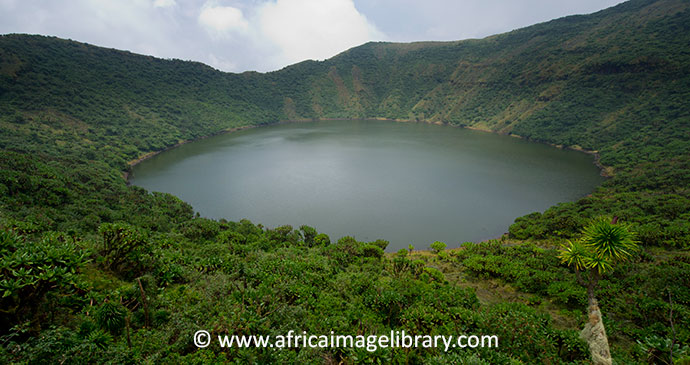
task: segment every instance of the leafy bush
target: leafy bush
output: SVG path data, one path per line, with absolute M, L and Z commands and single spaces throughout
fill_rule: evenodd
M 443 283 L 447 282 L 445 278 L 445 277 L 441 271 L 435 268 L 431 267 L 425 267 L 423 270 L 422 274 L 420 275 L 420 279 L 424 281 L 431 281 L 439 283 Z
M 121 274 L 125 274 L 131 277 L 142 271 L 146 265 L 146 260 L 144 259 L 151 250 L 148 240 L 148 234 L 144 231 L 136 227 L 126 223 L 104 223 L 99 228 L 99 232 L 102 236 L 102 245 L 99 251 L 103 265 L 107 268 Z
M 100 328 L 114 335 L 117 335 L 121 333 L 125 326 L 126 309 L 120 305 L 111 301 L 104 302 L 96 311 L 95 314 L 96 321 Z
M 388 246 L 389 245 L 389 241 L 381 239 L 377 239 L 377 240 L 370 243 L 370 244 L 375 245 L 381 248 L 381 250 L 385 250 Z
M 0 313 L 0 320 L 4 328 L 9 328 L 14 324 L 31 316 L 45 299 L 47 294 L 53 292 L 59 292 L 65 294 L 72 294 L 84 289 L 84 284 L 80 279 L 78 273 L 88 261 L 88 253 L 76 244 L 72 238 L 61 233 L 47 232 L 39 240 L 31 240 L 17 234 L 12 231 L 0 230 L 0 271 L 2 279 L 0 279 L 0 303 L 3 309 Z
M 201 241 L 213 239 L 220 233 L 220 226 L 218 222 L 205 218 L 196 218 L 180 224 L 180 230 L 183 235 L 193 241 Z
M 435 242 L 431 244 L 430 248 L 431 248 L 433 252 L 437 253 L 437 254 L 444 250 L 448 246 L 444 243 L 439 241 L 435 241 Z
M 312 247 L 316 245 L 315 239 L 318 234 L 318 232 L 312 227 L 304 225 L 300 226 L 300 228 L 302 234 L 304 242 L 307 246 L 308 247 Z
M 383 249 L 379 246 L 374 244 L 367 244 L 362 247 L 362 256 L 367 257 L 379 258 L 383 257 L 384 253 Z
M 581 308 L 587 305 L 587 297 L 586 290 L 580 285 L 572 282 L 564 281 L 554 281 L 548 285 L 546 292 L 549 296 L 555 299 L 561 303 L 571 307 L 577 307 Z

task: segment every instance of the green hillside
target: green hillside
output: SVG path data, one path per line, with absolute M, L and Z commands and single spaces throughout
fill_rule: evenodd
M 51 37 L 12 34 L 0 36 L 0 291 L 0 362 L 81 362 L 329 362 L 534 363 L 587 362 L 588 350 L 577 334 L 586 321 L 587 294 L 573 271 L 558 261 L 556 248 L 567 240 L 576 240 L 591 220 L 605 214 L 629 223 L 643 249 L 633 259 L 602 277 L 597 292 L 615 360 L 622 362 L 668 361 L 671 346 L 676 359 L 690 356 L 690 77 L 690 0 L 633 0 L 597 13 L 563 18 L 479 40 L 401 44 L 369 42 L 323 62 L 307 61 L 270 73 L 226 74 L 199 63 L 154 58 Z M 125 184 L 129 162 L 187 141 L 239 128 L 283 121 L 322 118 L 382 118 L 443 123 L 520 136 L 535 141 L 595 152 L 611 178 L 588 197 L 515 219 L 506 237 L 449 251 L 384 254 L 385 241 L 359 242 L 347 237 L 336 242 L 306 226 L 269 229 L 251 222 L 216 221 L 195 217 L 193 208 L 170 194 L 152 193 Z M 288 349 L 196 349 L 190 339 L 199 328 L 218 334 L 277 335 L 293 330 L 313 334 L 371 334 L 403 329 L 420 334 L 492 333 L 502 338 L 499 349 L 445 351 L 437 349 Z

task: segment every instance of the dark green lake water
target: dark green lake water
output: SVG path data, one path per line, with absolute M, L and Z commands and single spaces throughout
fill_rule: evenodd
M 332 241 L 348 234 L 363 242 L 382 238 L 391 241 L 387 251 L 394 251 L 412 244 L 417 248 L 427 248 L 436 240 L 446 242 L 449 247 L 457 247 L 459 243 L 499 237 L 517 217 L 536 211 L 542 211 L 556 203 L 576 200 L 592 191 L 603 180 L 591 156 L 509 137 L 465 129 L 419 123 L 399 123 L 383 121 L 324 121 L 286 124 L 246 130 L 197 141 L 158 155 L 134 167 L 131 182 L 148 190 L 171 193 L 190 203 L 202 216 L 236 221 L 245 218 L 268 227 L 290 224 L 294 227 L 307 224 L 329 235 Z

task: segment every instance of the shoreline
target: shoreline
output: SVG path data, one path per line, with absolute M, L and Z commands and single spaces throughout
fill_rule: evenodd
M 256 128 L 291 123 L 296 123 L 326 121 L 342 121 L 365 120 L 388 121 L 402 123 L 421 123 L 448 126 L 501 135 L 522 139 L 531 142 L 545 144 L 556 148 L 576 151 L 592 155 L 594 158 L 593 164 L 600 170 L 600 176 L 604 177 L 608 179 L 614 176 L 613 168 L 602 164 L 601 165 L 599 152 L 595 150 L 587 150 L 577 145 L 569 146 L 560 145 L 542 141 L 529 139 L 516 134 L 496 132 L 488 129 L 462 125 L 454 125 L 446 122 L 423 120 L 399 119 L 395 119 L 380 117 L 369 117 L 367 118 L 312 118 L 283 120 L 268 124 L 250 125 L 229 128 L 204 136 L 179 142 L 162 150 L 149 152 L 133 160 L 127 162 L 128 170 L 122 173 L 123 178 L 129 186 L 130 184 L 129 178 L 131 174 L 131 169 L 138 164 L 159 154 L 189 143 L 220 135 Z
M 205 139 L 224 134 L 257 127 L 261 125 L 249 125 L 247 126 L 235 127 L 222 130 L 206 136 L 199 137 L 194 139 L 184 140 L 158 151 L 152 151 L 140 156 L 133 160 L 127 162 L 128 167 L 128 171 L 122 172 L 122 175 L 127 184 L 130 185 L 129 178 L 131 174 L 131 169 L 138 164 L 155 156 L 159 154 L 173 149 L 189 143 Z
M 221 130 L 208 135 L 192 139 L 184 140 L 161 150 L 149 152 L 133 160 L 127 161 L 128 171 L 124 171 L 122 174 L 128 185 L 130 184 L 129 179 L 132 167 L 159 154 L 179 147 L 186 144 L 221 135 L 227 134 L 239 131 L 270 126 L 290 123 L 311 122 L 324 120 L 356 120 L 354 119 L 345 119 L 347 118 L 340 119 L 335 118 L 331 119 L 314 119 L 292 120 L 279 121 L 277 122 L 267 124 L 247 125 L 238 127 L 234 127 Z

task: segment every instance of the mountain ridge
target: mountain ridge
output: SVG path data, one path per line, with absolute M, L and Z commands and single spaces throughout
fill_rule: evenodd
M 648 79 L 624 80 L 620 77 L 605 81 L 639 90 L 643 83 L 668 81 L 669 72 L 676 74 L 688 69 L 687 65 L 672 61 L 673 53 L 659 54 L 657 49 L 636 49 L 627 43 L 627 52 L 620 55 L 598 54 L 595 45 L 587 43 L 588 34 L 600 32 L 602 26 L 612 38 L 610 27 L 601 23 L 612 16 L 630 20 L 632 11 L 648 10 L 645 17 L 657 17 L 661 11 L 681 13 L 687 19 L 687 3 L 683 1 L 633 1 L 591 14 L 566 17 L 478 40 L 403 43 L 371 42 L 341 53 L 326 61 L 306 61 L 264 74 L 251 72 L 237 74 L 216 72 L 204 64 L 175 60 L 164 61 L 146 56 L 137 63 L 167 64 L 172 68 L 199 69 L 184 71 L 204 74 L 201 81 L 216 83 L 212 86 L 201 83 L 194 86 L 198 94 L 185 99 L 213 99 L 203 89 L 216 90 L 221 87 L 228 95 L 215 101 L 229 105 L 229 111 L 213 113 L 258 119 L 262 123 L 281 120 L 352 117 L 356 118 L 379 117 L 394 119 L 421 120 L 468 126 L 509 134 L 514 133 L 532 139 L 559 145 L 576 145 L 592 150 L 606 149 L 593 135 L 602 130 L 593 124 L 585 134 L 573 137 L 544 124 L 543 119 L 549 118 L 567 126 L 569 121 L 558 119 L 574 118 L 574 112 L 566 110 L 550 111 L 548 105 L 552 99 L 570 97 L 571 103 L 590 104 L 588 117 L 583 119 L 604 121 L 626 111 L 611 100 L 587 100 L 586 95 L 568 95 L 568 87 L 587 88 L 585 77 L 593 75 L 612 78 L 621 74 L 626 78 L 645 73 Z M 91 48 L 91 52 L 103 53 L 115 52 L 114 58 L 141 57 L 125 51 Z M 631 91 L 620 86 L 616 96 L 630 98 Z M 17 74 L 8 63 L 2 68 L 4 76 Z M 72 49 L 94 47 L 78 42 Z M 253 109 L 254 114 L 264 114 L 259 117 L 246 113 L 245 109 Z M 533 133 L 544 128 L 551 129 L 548 133 Z M 536 60 L 531 54 L 540 54 L 544 59 Z M 551 41 L 544 35 L 557 33 Z M 100 72 L 107 74 L 115 71 L 106 68 Z M 605 156 L 605 164 L 616 165 L 616 161 L 607 161 Z M 578 86 L 571 80 L 579 76 Z M 650 81 L 650 72 L 656 79 Z M 520 129 L 521 124 L 531 125 Z

